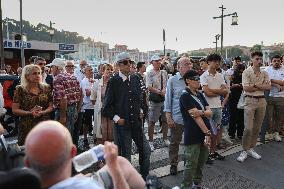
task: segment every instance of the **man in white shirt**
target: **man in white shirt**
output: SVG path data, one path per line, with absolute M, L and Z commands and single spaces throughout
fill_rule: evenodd
M 220 64 L 222 59 L 220 55 L 216 54 L 211 54 L 207 56 L 207 62 L 209 65 L 208 70 L 203 73 L 200 78 L 200 82 L 203 90 L 204 91 L 204 95 L 212 111 L 212 118 L 211 118 L 216 125 L 218 131 L 217 136 L 213 136 L 211 140 L 211 143 L 209 159 L 210 162 L 215 159 L 223 160 L 225 158 L 216 152 L 217 140 L 221 141 L 222 131 L 221 125 L 222 113 L 222 108 L 220 96 L 225 96 L 228 92 L 227 86 L 225 82 L 224 77 L 221 73 L 218 73 L 216 69 L 219 68 L 219 64 Z
M 75 70 L 74 74 L 78 81 L 81 82 L 84 78 L 85 77 L 84 73 L 84 69 L 87 64 L 88 63 L 84 60 L 81 60 L 79 65 L 80 67 L 75 69 Z
M 273 139 L 279 142 L 283 139 L 279 136 L 279 132 L 281 131 L 282 127 L 282 122 L 284 107 L 284 67 L 281 63 L 281 57 L 280 55 L 276 55 L 271 58 L 271 65 L 264 70 L 267 72 L 270 79 L 272 88 L 271 88 L 268 100 L 267 109 L 269 124 L 269 128 L 268 132 L 272 134 L 273 134 Z

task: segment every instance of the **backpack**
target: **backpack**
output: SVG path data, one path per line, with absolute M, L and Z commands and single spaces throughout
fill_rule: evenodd
M 0 140 L 0 171 L 8 171 L 14 168 L 20 167 L 24 167 L 24 156 L 25 154 L 19 147 L 16 143 L 7 145 L 7 144 L 3 135 L 1 135 Z

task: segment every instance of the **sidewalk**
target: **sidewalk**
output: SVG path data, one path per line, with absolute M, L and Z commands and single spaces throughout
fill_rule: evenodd
M 206 165 L 204 169 L 204 176 L 203 185 L 211 189 L 284 189 L 284 142 L 279 143 L 271 142 L 263 145 L 259 145 L 256 149 L 257 152 L 262 155 L 262 160 L 257 160 L 249 158 L 243 163 L 236 162 L 236 159 L 239 153 L 235 153 L 226 157 L 225 161 L 214 161 L 214 165 Z M 182 178 L 183 170 L 176 176 L 167 176 L 160 178 L 162 183 L 170 188 L 180 185 Z

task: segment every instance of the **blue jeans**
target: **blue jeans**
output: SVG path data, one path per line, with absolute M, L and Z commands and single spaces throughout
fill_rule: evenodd
M 140 173 L 144 179 L 144 181 L 149 173 L 150 163 L 150 155 L 151 153 L 149 144 L 143 132 L 142 125 L 142 121 L 138 120 L 133 123 L 124 125 L 123 126 L 115 124 L 114 131 L 114 141 L 118 148 L 119 155 L 123 156 L 131 162 L 132 140 L 132 138 L 136 145 L 138 150 L 139 156 Z
M 72 137 L 73 137 L 74 131 L 75 118 L 77 115 L 77 109 L 76 104 L 72 105 L 68 105 L 67 107 L 66 114 L 66 127 L 69 131 Z M 60 109 L 58 108 L 56 109 L 55 110 L 55 120 L 59 121 L 60 119 Z

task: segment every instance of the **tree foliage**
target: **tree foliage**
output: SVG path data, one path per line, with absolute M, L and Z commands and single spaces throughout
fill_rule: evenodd
M 252 52 L 257 52 L 258 50 L 258 52 L 262 50 L 262 46 L 258 44 L 256 44 L 249 50 Z
M 23 33 L 26 34 L 28 40 L 48 41 L 52 40 L 49 32 L 50 27 L 44 24 L 40 23 L 39 23 L 35 26 L 33 25 L 28 21 L 23 20 Z M 77 32 L 71 32 L 62 30 L 60 31 L 54 28 L 53 29 L 55 30 L 53 38 L 53 42 L 58 43 L 71 43 L 75 44 L 80 43 L 85 41 L 84 37 L 80 36 Z M 3 34 L 4 38 L 7 38 L 7 24 L 8 22 L 9 38 L 12 39 L 13 34 L 20 33 L 20 22 L 16 20 L 8 18 L 6 18 L 2 21 L 4 22 L 3 26 Z

